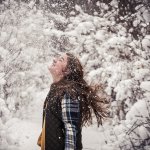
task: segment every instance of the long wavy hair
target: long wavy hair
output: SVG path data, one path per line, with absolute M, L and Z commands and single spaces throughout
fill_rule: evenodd
M 103 120 L 104 120 L 109 116 L 109 112 L 106 106 L 104 105 L 109 103 L 109 97 L 104 91 L 104 86 L 100 85 L 102 84 L 94 85 L 88 85 L 84 78 L 83 68 L 78 58 L 71 53 L 69 52 L 67 52 L 67 65 L 64 71 L 65 72 L 67 68 L 69 71 L 69 73 L 65 74 L 62 79 L 57 82 L 53 83 L 52 82 L 51 88 L 52 86 L 55 92 L 55 95 L 60 96 L 60 97 L 64 95 L 62 94 L 64 91 L 69 93 L 73 99 L 77 98 L 80 100 L 80 104 L 81 118 L 81 126 L 87 125 L 91 125 L 93 122 L 93 114 L 95 114 L 97 121 L 98 126 L 101 125 L 102 125 Z M 97 94 L 100 93 L 102 94 Z

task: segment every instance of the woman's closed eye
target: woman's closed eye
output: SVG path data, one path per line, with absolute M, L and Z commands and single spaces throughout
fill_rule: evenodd
M 64 58 L 62 56 L 59 60 L 62 62 L 63 60 L 64 62 Z

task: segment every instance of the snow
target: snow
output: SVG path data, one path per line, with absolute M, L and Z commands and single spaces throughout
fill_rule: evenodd
M 16 149 L 19 150 L 25 150 L 30 148 L 32 150 L 37 150 L 41 148 L 37 145 L 37 139 L 40 134 L 41 130 L 41 122 L 29 120 L 25 120 L 13 119 L 7 123 L 7 133 L 6 131 L 7 136 L 6 139 L 9 144 L 10 144 L 9 147 L 4 147 L 4 149 L 10 148 L 8 149 L 11 150 Z M 103 138 L 99 139 L 100 136 L 103 137 L 103 134 L 97 134 L 97 130 L 93 127 L 82 128 L 83 138 L 83 145 L 85 150 L 88 149 L 90 149 L 99 150 L 100 146 L 104 143 L 104 139 Z M 1 146 L 0 150 L 2 148 Z
M 150 35 L 146 35 L 142 41 L 143 48 L 148 51 L 150 50 Z
M 8 147 L 10 150 L 12 149 L 13 150 L 14 148 L 18 150 L 25 150 L 30 148 L 32 150 L 39 149 L 37 143 L 36 144 L 37 140 L 36 142 L 38 135 L 39 137 L 40 129 L 41 127 L 39 123 L 34 121 L 29 120 L 25 120 L 11 119 L 10 121 L 6 123 L 7 127 L 7 130 L 6 135 L 7 135 L 6 139 L 7 141 L 10 145 L 10 147 Z M 10 126 L 8 125 L 9 123 L 10 125 Z M 7 147 L 5 148 L 7 149 Z
M 95 38 L 99 40 L 102 40 L 102 42 L 105 38 L 104 34 L 106 33 L 105 30 L 98 30 L 95 35 Z
M 135 78 L 138 80 L 145 79 L 143 78 L 149 77 L 150 72 L 149 71 L 148 69 L 138 69 L 134 71 Z
M 36 1 L 31 1 L 29 4 L 21 3 L 19 9 L 17 3 L 12 0 L 10 9 L 6 10 L 0 14 L 0 22 L 5 23 L 0 30 L 0 119 L 0 150 L 36 150 L 40 149 L 37 144 L 38 135 L 40 135 L 42 123 L 42 107 L 47 93 L 52 82 L 52 78 L 48 71 L 47 67 L 52 61 L 53 56 L 64 51 L 70 51 L 78 56 L 83 66 L 86 81 L 94 83 L 99 83 L 101 82 L 106 84 L 106 93 L 112 96 L 111 109 L 111 116 L 103 125 L 97 129 L 96 122 L 91 126 L 83 128 L 82 133 L 83 144 L 84 150 L 109 150 L 132 149 L 132 144 L 129 139 L 134 139 L 138 137 L 139 141 L 133 141 L 136 145 L 140 144 L 140 140 L 146 140 L 150 135 L 148 124 L 135 127 L 135 122 L 138 123 L 145 123 L 149 117 L 149 112 L 150 104 L 149 100 L 150 94 L 150 69 L 149 65 L 150 47 L 150 34 L 144 34 L 143 39 L 137 40 L 133 39 L 127 31 L 125 24 L 115 22 L 113 18 L 109 19 L 105 16 L 94 16 L 84 13 L 80 7 L 76 5 L 75 9 L 80 13 L 69 18 L 41 10 L 34 7 Z M 149 14 L 145 9 L 139 10 L 143 12 L 143 16 L 146 22 L 142 24 L 144 28 L 149 20 Z M 135 28 L 142 18 L 138 12 L 138 19 L 133 22 Z M 117 8 L 117 0 L 110 2 L 113 7 Z M 104 9 L 108 9 L 107 5 L 103 4 Z M 130 133 L 131 128 L 134 127 L 134 132 Z M 149 145 L 144 148 L 149 150 Z M 39 1 L 43 4 L 43 0 Z M 112 32 L 108 31 L 110 28 Z
M 5 149 L 13 150 L 14 149 L 21 150 L 25 150 L 30 148 L 32 150 L 37 150 L 40 148 L 37 144 L 37 140 L 42 128 L 42 111 L 43 99 L 44 99 L 47 92 L 48 92 L 46 89 L 45 91 L 37 94 L 34 101 L 31 102 L 27 112 L 26 110 L 27 115 L 26 118 L 27 119 L 12 118 L 5 123 L 5 131 L 6 131 L 5 135 L 7 135 L 6 138 L 6 142 L 10 144 L 8 145 L 7 145 L 3 143 L 3 147 L 0 148 Z M 103 144 L 106 137 L 104 138 L 104 134 L 103 132 L 98 134 L 97 133 L 101 129 L 99 129 L 94 125 L 90 127 L 85 127 L 82 129 L 83 137 L 83 145 L 85 150 L 88 149 L 90 149 L 99 150 L 99 146 Z M 103 137 L 103 138 L 99 139 L 100 136 Z
M 150 81 L 146 81 L 142 82 L 140 86 L 142 89 L 150 92 Z
M 116 99 L 116 100 L 120 100 L 125 99 L 128 97 L 131 97 L 132 93 L 131 88 L 132 84 L 132 80 L 128 79 L 130 80 L 124 80 L 118 83 L 119 84 L 115 87 L 114 91 L 117 92 Z
M 132 121 L 136 120 L 136 117 L 142 116 L 141 120 L 142 119 L 146 119 L 144 118 L 149 117 L 149 109 L 150 103 L 149 102 L 145 102 L 147 101 L 143 99 L 142 100 L 138 100 L 129 111 L 126 115 L 126 119 L 132 120 Z

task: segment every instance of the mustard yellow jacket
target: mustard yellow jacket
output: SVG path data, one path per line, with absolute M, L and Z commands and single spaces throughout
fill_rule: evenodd
M 44 117 L 44 121 L 42 131 L 38 139 L 37 144 L 38 145 L 41 147 L 41 150 L 45 150 L 45 115 Z M 47 108 L 47 103 L 46 106 Z
M 42 130 L 37 142 L 37 145 L 41 147 L 41 150 L 45 150 L 45 115 L 44 117 L 44 121 Z M 47 103 L 46 106 L 47 108 Z
M 45 150 L 45 120 L 44 118 L 44 122 L 43 126 L 42 131 L 38 139 L 37 143 L 41 148 L 41 150 Z

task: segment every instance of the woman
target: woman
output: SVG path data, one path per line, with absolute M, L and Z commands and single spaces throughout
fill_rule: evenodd
M 92 88 L 92 86 L 89 86 L 83 78 L 83 69 L 79 59 L 70 53 L 64 53 L 59 57 L 54 59 L 52 65 L 48 68 L 53 78 L 53 83 L 52 83 L 48 94 L 45 100 L 43 108 L 43 114 L 42 131 L 37 144 L 41 146 L 41 150 L 82 150 L 83 147 L 82 142 L 82 127 L 87 124 L 92 124 L 92 114 L 94 113 L 97 119 L 98 127 L 101 123 L 102 126 L 102 119 L 108 116 L 107 109 L 102 107 L 102 103 L 106 103 L 106 97 L 102 97 L 98 96 L 97 92 L 98 86 L 94 86 L 97 88 Z

